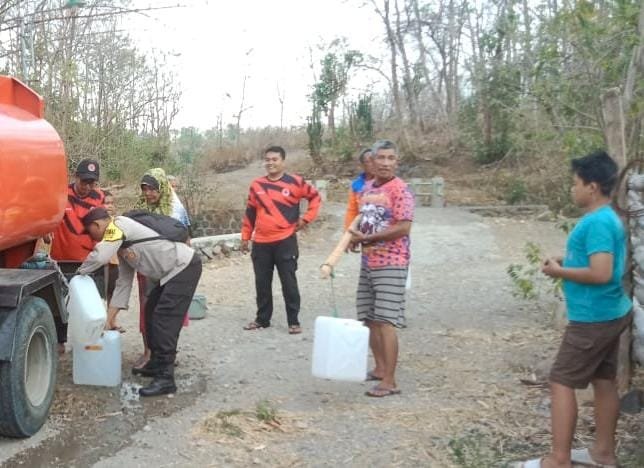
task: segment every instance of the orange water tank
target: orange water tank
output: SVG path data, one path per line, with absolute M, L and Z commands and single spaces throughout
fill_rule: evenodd
M 49 232 L 53 231 L 61 220 L 65 209 L 67 197 L 67 174 L 66 159 L 63 144 L 59 136 L 52 126 L 44 118 L 44 101 L 39 95 L 19 81 L 12 77 L 0 76 L 0 253 L 11 248 L 18 248 Z

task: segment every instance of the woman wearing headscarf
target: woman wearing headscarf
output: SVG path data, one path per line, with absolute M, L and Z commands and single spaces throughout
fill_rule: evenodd
M 146 210 L 151 212 L 173 217 L 181 222 L 189 229 L 190 224 L 189 217 L 185 208 L 172 188 L 169 182 L 165 172 L 162 168 L 154 168 L 147 171 L 143 176 L 140 183 L 141 191 L 141 197 L 135 208 Z M 139 369 L 144 366 L 149 361 L 151 353 L 146 340 L 145 313 L 146 293 L 149 289 L 148 280 L 144 276 L 137 274 L 137 278 L 139 286 L 140 314 L 140 331 L 142 334 L 144 346 L 144 352 L 134 365 L 134 369 Z M 184 326 L 188 325 L 188 316 L 187 313 L 184 321 Z

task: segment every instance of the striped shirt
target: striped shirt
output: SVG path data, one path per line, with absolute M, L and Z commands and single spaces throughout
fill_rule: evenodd
M 88 196 L 84 198 L 79 197 L 74 190 L 74 185 L 73 183 L 68 186 L 68 199 L 63 219 L 55 231 L 51 249 L 51 256 L 54 260 L 63 261 L 70 261 L 83 262 L 96 244 L 85 231 L 81 220 L 90 210 L 96 207 L 103 206 L 104 200 L 104 193 L 99 189 L 91 190 Z
M 243 220 L 241 234 L 242 240 L 248 240 L 252 238 L 255 243 L 267 243 L 276 242 L 288 238 L 295 232 L 300 215 L 299 201 L 303 199 L 308 200 L 308 209 L 301 219 L 310 224 L 317 216 L 321 203 L 320 195 L 314 187 L 306 182 L 300 176 L 285 173 L 278 181 L 269 180 L 266 176 L 255 179 L 250 186 L 246 210 Z

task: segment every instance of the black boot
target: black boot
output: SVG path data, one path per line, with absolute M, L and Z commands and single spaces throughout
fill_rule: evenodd
M 156 376 L 148 386 L 139 389 L 139 395 L 143 397 L 163 395 L 168 394 L 175 393 L 177 389 L 175 382 L 173 377 L 161 376 Z
M 154 377 L 151 383 L 147 386 L 139 389 L 139 395 L 143 397 L 163 395 L 166 394 L 175 393 L 177 389 L 174 379 L 174 370 L 172 364 L 166 364 Z

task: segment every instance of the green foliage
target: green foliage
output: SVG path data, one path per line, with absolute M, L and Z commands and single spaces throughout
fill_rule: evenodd
M 623 87 L 623 81 L 631 59 L 633 47 L 638 43 L 637 24 L 641 3 L 637 0 L 621 0 L 609 2 L 598 2 L 582 1 L 563 4 L 555 15 L 540 24 L 538 34 L 542 40 L 536 44 L 534 55 L 536 60 L 532 93 L 550 116 L 554 124 L 561 126 L 565 133 L 562 139 L 568 153 L 574 155 L 582 153 L 590 147 L 597 147 L 596 142 L 602 144 L 601 92 L 612 87 Z
M 199 167 L 195 165 L 190 165 L 181 172 L 180 186 L 179 191 L 184 205 L 190 216 L 197 215 L 206 208 L 208 201 L 213 199 L 216 192 L 216 188 L 212 183 L 206 184 L 203 178 L 203 174 Z
M 270 401 L 266 400 L 262 400 L 256 403 L 256 407 L 255 414 L 258 420 L 264 422 L 273 422 L 277 420 L 277 411 Z
M 207 418 L 204 423 L 204 427 L 206 431 L 215 434 L 222 434 L 237 438 L 243 438 L 244 433 L 241 427 L 233 422 L 234 417 L 241 415 L 241 411 L 236 409 L 229 411 L 220 411 L 212 417 Z
M 196 128 L 192 127 L 184 128 L 179 131 L 179 134 L 173 143 L 174 148 L 173 148 L 176 153 L 178 162 L 184 165 L 189 165 L 193 163 L 203 155 L 204 137 Z
M 448 446 L 451 452 L 450 455 L 456 466 L 464 468 L 487 468 L 508 466 L 500 462 L 502 454 L 499 448 L 489 440 L 489 436 L 475 429 L 466 432 L 464 435 L 452 439 L 448 442 Z
M 311 114 L 307 119 L 308 150 L 314 160 L 321 158 L 322 138 L 324 131 L 321 121 L 320 109 L 314 101 Z
M 525 201 L 527 196 L 527 189 L 526 185 L 522 180 L 517 178 L 513 178 L 510 183 L 506 190 L 505 195 L 505 199 L 507 203 L 513 205 Z
M 344 125 L 342 125 L 336 129 L 336 138 L 330 143 L 330 147 L 329 149 L 333 155 L 338 156 L 341 160 L 350 161 L 354 158 L 356 147 L 355 140 L 351 133 L 350 128 Z
M 315 83 L 312 98 L 314 102 L 320 109 L 326 113 L 330 111 L 330 106 L 334 106 L 338 98 L 344 94 L 349 77 L 349 73 L 352 67 L 361 62 L 362 58 L 362 54 L 358 51 L 354 50 L 349 50 L 343 53 L 328 52 L 321 61 L 321 71 L 319 79 L 317 83 Z
M 545 282 L 547 290 L 557 298 L 561 298 L 561 293 L 562 283 L 560 279 L 553 279 L 544 275 L 541 271 L 541 265 L 543 258 L 541 248 L 536 244 L 532 242 L 527 242 L 524 247 L 524 253 L 527 264 L 510 264 L 506 270 L 515 288 L 513 294 L 517 297 L 525 299 L 537 299 L 543 290 Z
M 349 119 L 352 132 L 356 140 L 364 144 L 364 143 L 373 141 L 373 126 L 374 126 L 372 110 L 372 94 L 359 96 L 357 103 L 351 103 L 350 108 L 350 115 Z
M 483 164 L 499 161 L 508 154 L 513 146 L 513 134 L 516 130 L 516 117 L 520 94 L 520 75 L 515 66 L 493 62 L 491 68 L 482 71 L 477 92 L 464 103 L 459 114 L 459 120 L 461 127 L 468 139 L 467 144 L 473 147 L 476 161 Z
M 565 220 L 558 221 L 556 225 L 556 226 L 566 234 L 568 234 L 572 231 L 575 226 L 577 221 L 576 220 L 564 219 Z

